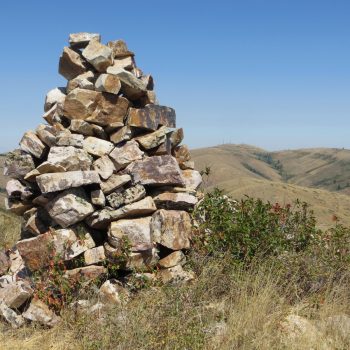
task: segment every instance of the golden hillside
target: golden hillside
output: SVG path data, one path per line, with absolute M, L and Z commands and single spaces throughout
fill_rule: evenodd
M 327 227 L 333 224 L 333 215 L 337 216 L 343 224 L 350 225 L 350 179 L 350 151 L 341 149 L 324 149 L 320 148 L 273 152 L 268 152 L 262 149 L 245 145 L 222 145 L 220 146 L 193 150 L 192 155 L 198 170 L 203 170 L 207 165 L 212 169 L 209 177 L 204 183 L 205 187 L 210 189 L 216 186 L 223 189 L 235 198 L 240 198 L 245 195 L 257 197 L 273 202 L 278 202 L 282 204 L 291 203 L 297 199 L 308 202 L 312 207 L 322 227 Z

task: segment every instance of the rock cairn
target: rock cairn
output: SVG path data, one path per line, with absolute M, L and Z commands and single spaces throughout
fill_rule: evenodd
M 43 118 L 47 122 L 38 126 L 35 131 L 27 131 L 20 142 L 20 148 L 10 153 L 6 161 L 4 174 L 12 178 L 6 188 L 8 196 L 7 205 L 8 210 L 23 217 L 22 238 L 12 249 L 0 253 L 0 315 L 15 327 L 19 327 L 25 319 L 51 326 L 60 318 L 36 296 L 33 276 L 48 268 L 58 256 L 65 264 L 64 279 L 102 280 L 99 292 L 102 301 L 109 303 L 119 302 L 121 289 L 127 275 L 143 272 L 145 277 L 166 282 L 191 279 L 193 275 L 182 268 L 186 258 L 184 252 L 190 248 L 192 222 L 188 212 L 197 204 L 196 191 L 201 182 L 201 176 L 194 168 L 187 145 L 181 145 L 184 136 L 182 128 L 176 129 L 176 117 L 174 109 L 158 104 L 154 90 L 153 78 L 136 67 L 134 55 L 122 40 L 112 41 L 104 45 L 99 34 L 79 33 L 69 35 L 69 46 L 65 47 L 59 61 L 59 73 L 68 80 L 67 86 L 53 89 L 46 95 Z M 120 281 L 108 279 L 108 266 L 115 266 L 123 277 Z

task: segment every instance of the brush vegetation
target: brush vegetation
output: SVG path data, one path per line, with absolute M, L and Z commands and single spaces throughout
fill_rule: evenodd
M 0 344 L 3 349 L 196 349 L 348 349 L 350 345 L 350 333 L 341 320 L 349 320 L 350 314 L 350 263 L 349 259 L 350 239 L 350 229 L 343 226 L 335 219 L 332 228 L 320 231 L 313 213 L 306 203 L 299 202 L 286 206 L 273 204 L 249 197 L 235 201 L 217 189 L 206 194 L 203 200 L 194 213 L 195 223 L 193 242 L 195 248 L 188 256 L 186 268 L 193 270 L 198 277 L 192 283 L 184 285 L 168 285 L 134 284 L 132 297 L 129 302 L 112 309 L 106 314 L 83 315 L 67 307 L 62 312 L 62 321 L 59 326 L 49 329 L 29 325 L 15 331 L 0 323 Z M 305 326 L 291 330 L 286 320 L 289 316 L 300 317 L 307 322 Z M 10 236 L 14 241 L 18 238 L 13 231 L 0 245 L 8 245 Z M 90 291 L 90 298 L 95 299 L 94 291 Z

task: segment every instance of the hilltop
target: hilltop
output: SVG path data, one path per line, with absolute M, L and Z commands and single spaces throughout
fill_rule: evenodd
M 245 195 L 262 198 L 271 202 L 278 202 L 283 204 L 290 203 L 297 199 L 308 202 L 315 212 L 321 226 L 327 227 L 333 224 L 333 215 L 337 216 L 341 222 L 347 225 L 350 224 L 350 186 L 350 150 L 323 148 L 305 149 L 270 152 L 253 146 L 228 144 L 214 147 L 195 149 L 192 153 L 197 169 L 202 170 L 209 166 L 211 170 L 209 177 L 203 185 L 208 189 L 218 186 L 223 189 L 235 198 L 240 198 Z

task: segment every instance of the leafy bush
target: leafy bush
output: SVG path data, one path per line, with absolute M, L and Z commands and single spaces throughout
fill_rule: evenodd
M 235 201 L 224 195 L 222 191 L 216 189 L 212 192 L 207 194 L 195 210 L 194 216 L 198 223 L 197 246 L 213 254 L 230 252 L 235 260 L 248 260 L 258 255 L 276 255 L 286 251 L 292 251 L 297 252 L 304 249 L 322 233 L 317 229 L 315 217 L 306 203 L 297 201 L 292 205 L 281 206 L 277 204 L 265 203 L 260 199 L 246 198 L 239 201 Z

